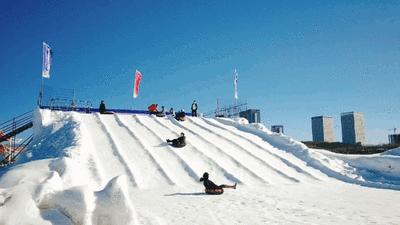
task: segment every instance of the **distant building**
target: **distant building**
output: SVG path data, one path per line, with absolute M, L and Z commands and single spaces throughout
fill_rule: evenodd
M 328 116 L 317 116 L 311 118 L 312 122 L 312 131 L 313 141 L 316 142 L 332 142 L 334 141 L 333 128 L 333 118 Z
M 400 145 L 400 134 L 391 134 L 393 135 L 389 135 L 389 144 L 392 145 Z
M 239 115 L 241 117 L 246 118 L 249 122 L 250 123 L 259 123 L 261 122 L 260 115 L 260 110 L 258 109 L 248 109 L 248 110 L 240 112 Z
M 284 133 L 284 126 L 282 125 L 272 125 L 271 127 L 271 131 L 277 133 Z
M 364 120 L 364 117 L 362 113 L 358 112 L 347 112 L 341 114 L 342 137 L 342 142 L 348 144 L 356 144 L 358 143 L 365 144 Z

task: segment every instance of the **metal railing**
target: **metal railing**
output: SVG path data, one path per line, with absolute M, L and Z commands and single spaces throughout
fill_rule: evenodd
M 17 146 L 11 147 L 6 153 L 2 155 L 0 153 L 0 167 L 4 167 L 11 164 L 15 162 L 20 155 L 27 147 L 32 141 L 33 139 L 33 134 L 32 134 Z
M 32 110 L 30 111 L 20 115 L 0 124 L 0 143 L 7 140 L 16 135 L 32 127 L 33 125 L 33 112 Z

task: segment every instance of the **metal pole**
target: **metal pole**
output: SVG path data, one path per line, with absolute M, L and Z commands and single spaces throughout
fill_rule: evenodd
M 43 90 L 44 92 L 43 88 L 44 90 L 43 86 L 44 80 L 42 75 L 41 80 L 41 84 L 39 98 L 38 102 L 39 108 L 42 106 Z

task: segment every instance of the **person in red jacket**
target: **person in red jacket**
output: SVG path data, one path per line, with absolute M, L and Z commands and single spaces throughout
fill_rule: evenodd
M 158 108 L 158 104 L 153 104 L 148 107 L 149 114 L 157 114 L 158 113 L 157 106 Z

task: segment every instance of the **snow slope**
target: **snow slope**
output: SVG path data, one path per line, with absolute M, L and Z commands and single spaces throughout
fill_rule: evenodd
M 159 118 L 154 116 L 122 114 L 106 115 L 42 110 L 35 113 L 34 127 L 35 141 L 15 165 L 0 172 L 0 224 L 266 224 L 366 224 L 370 223 L 395 224 L 400 218 L 395 212 L 399 205 L 400 174 L 398 167 L 400 161 L 397 155 L 380 155 L 370 159 L 349 160 L 340 156 L 311 149 L 288 137 L 272 133 L 260 124 L 248 124 L 243 120 L 192 118 L 180 123 L 172 118 Z M 205 196 L 199 179 L 205 171 L 210 172 L 210 178 L 217 183 L 238 184 L 238 190 L 226 190 L 222 196 Z M 176 138 L 181 131 L 187 135 L 187 145 L 177 150 L 164 143 L 166 138 Z M 390 172 L 386 171 L 384 166 L 389 161 L 391 166 Z M 381 208 L 389 204 L 393 207 Z

